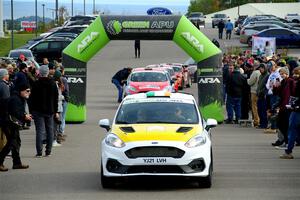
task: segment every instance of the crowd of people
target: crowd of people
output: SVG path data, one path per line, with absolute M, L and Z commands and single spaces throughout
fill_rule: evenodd
M 269 57 L 262 55 L 258 56 L 254 56 L 249 52 L 245 52 L 238 55 L 228 55 L 224 54 L 223 59 L 223 72 L 224 94 L 224 100 L 226 103 L 227 118 L 224 123 L 230 124 L 237 123 L 241 120 L 253 120 L 253 126 L 259 129 L 263 129 L 264 133 L 278 133 L 277 140 L 271 144 L 277 148 L 286 150 L 279 158 L 288 159 L 293 159 L 292 151 L 295 144 L 300 145 L 300 73 L 299 60 L 295 58 L 283 59 L 280 54 Z M 250 109 L 252 112 L 252 117 L 249 116 Z
M 4 161 L 7 155 L 11 152 L 13 163 L 13 169 L 27 169 L 30 165 L 23 164 L 20 157 L 20 149 L 21 145 L 20 130 L 30 129 L 32 120 L 34 120 L 36 136 L 36 157 L 39 158 L 43 156 L 43 149 L 45 144 L 45 157 L 51 156 L 53 146 L 60 146 L 63 141 L 65 141 L 66 136 L 64 132 L 65 128 L 65 117 L 67 105 L 69 98 L 69 89 L 67 80 L 64 74 L 64 68 L 60 63 L 54 62 L 50 62 L 45 57 L 42 64 L 38 69 L 33 61 L 25 58 L 25 56 L 21 54 L 16 62 L 8 61 L 4 61 L 0 63 L 0 124 L 1 136 L 5 135 L 6 141 L 0 152 L 0 171 L 8 171 L 8 168 L 4 166 Z

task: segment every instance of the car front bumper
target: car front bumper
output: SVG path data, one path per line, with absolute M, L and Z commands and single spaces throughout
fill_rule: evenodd
M 126 146 L 122 148 L 116 148 L 109 146 L 103 141 L 102 146 L 101 162 L 102 162 L 104 176 L 113 177 L 138 176 L 174 176 L 205 177 L 209 175 L 209 167 L 211 163 L 211 144 L 208 140 L 204 145 L 193 148 L 186 147 L 184 142 L 174 142 L 164 141 L 154 142 L 155 146 L 151 143 L 154 141 L 131 142 L 126 144 Z M 171 148 L 175 148 L 185 153 L 179 157 L 163 157 L 162 155 L 158 156 L 145 156 L 130 158 L 128 156 L 128 151 L 135 148 L 144 148 L 142 147 L 158 148 L 162 149 Z

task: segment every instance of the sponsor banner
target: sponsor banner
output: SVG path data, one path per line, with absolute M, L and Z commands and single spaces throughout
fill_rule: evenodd
M 215 119 L 219 122 L 222 122 L 224 120 L 223 107 L 222 109 L 223 101 L 223 81 L 221 63 L 221 59 L 222 55 L 218 54 L 210 58 L 198 63 L 198 68 L 197 72 L 198 78 L 198 100 L 201 113 L 205 119 L 211 118 Z
M 68 55 L 78 60 L 83 62 L 87 62 L 101 49 L 109 42 L 109 38 L 107 36 L 101 21 L 100 17 L 97 17 L 95 21 L 87 28 L 70 44 L 64 49 L 63 53 Z
M 147 10 L 147 14 L 150 15 L 169 15 L 173 14 L 171 10 L 167 8 L 159 7 L 153 7 L 155 8 L 151 8 Z
M 137 39 L 146 40 L 172 40 L 174 34 L 180 18 L 180 16 L 137 16 L 118 16 L 109 15 L 105 16 L 101 16 L 101 19 L 105 28 L 106 32 L 108 36 L 111 40 L 133 40 Z
M 217 54 L 221 53 L 220 49 L 218 48 L 201 32 L 184 16 L 182 16 L 179 23 L 174 36 L 173 41 L 177 44 L 189 55 L 197 62 L 204 60 L 208 58 Z
M 21 21 L 21 28 L 36 28 L 36 25 L 35 21 Z
M 266 50 L 266 42 L 269 42 L 273 53 L 277 52 L 276 51 L 276 38 L 272 37 L 262 37 L 252 36 L 252 54 L 255 55 L 264 55 Z

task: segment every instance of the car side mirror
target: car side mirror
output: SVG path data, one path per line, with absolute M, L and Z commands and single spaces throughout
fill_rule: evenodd
M 207 119 L 206 123 L 206 127 L 205 128 L 207 131 L 212 128 L 216 127 L 218 123 L 217 122 L 215 119 L 209 119 L 211 118 Z
M 100 120 L 99 121 L 99 126 L 107 130 L 107 132 L 111 129 L 109 119 L 102 119 Z

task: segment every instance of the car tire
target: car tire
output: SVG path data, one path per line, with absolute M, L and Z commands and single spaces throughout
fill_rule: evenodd
M 211 188 L 212 184 L 212 175 L 213 177 L 212 162 L 209 168 L 209 175 L 205 177 L 199 177 L 198 180 L 198 184 L 200 188 Z
M 103 189 L 107 189 L 112 188 L 115 186 L 115 179 L 111 177 L 104 176 L 103 171 L 103 167 L 101 162 L 101 184 L 103 188 Z

